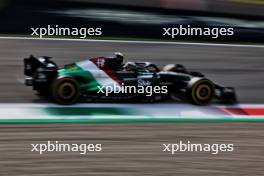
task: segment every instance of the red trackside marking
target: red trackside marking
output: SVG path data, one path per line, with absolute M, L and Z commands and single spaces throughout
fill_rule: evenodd
M 233 115 L 241 115 L 256 116 L 263 116 L 264 114 L 264 108 L 236 108 L 226 107 L 228 108 L 223 108 L 220 110 L 224 110 L 222 111 L 227 112 Z

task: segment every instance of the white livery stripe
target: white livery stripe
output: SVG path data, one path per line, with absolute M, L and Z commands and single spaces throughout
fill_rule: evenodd
M 103 86 L 108 86 L 112 87 L 115 86 L 119 86 L 119 83 L 114 80 L 109 76 L 102 70 L 97 67 L 94 63 L 88 60 L 84 61 L 81 61 L 76 63 L 80 68 L 91 73 L 99 84 Z

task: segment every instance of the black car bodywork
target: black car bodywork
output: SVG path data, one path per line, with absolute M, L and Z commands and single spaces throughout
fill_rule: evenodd
M 204 105 L 216 100 L 222 103 L 233 103 L 237 102 L 234 88 L 220 85 L 210 80 L 199 72 L 193 72 L 186 69 L 183 65 L 177 64 L 170 64 L 166 66 L 161 71 L 156 65 L 149 62 L 129 62 L 125 64 L 115 62 L 115 59 L 101 57 L 89 59 L 81 62 L 66 65 L 60 70 L 55 63 L 50 60 L 50 57 L 37 57 L 31 56 L 24 59 L 24 74 L 27 76 L 26 81 L 26 85 L 31 86 L 42 95 L 50 98 L 60 104 L 72 104 L 82 99 L 125 100 L 129 99 L 147 101 L 154 101 L 168 99 L 179 101 L 185 101 L 200 105 Z M 92 81 L 88 75 L 92 73 L 95 80 L 97 75 L 97 72 L 103 71 L 105 73 L 115 75 L 116 79 L 120 80 L 125 85 L 132 85 L 136 86 L 140 85 L 147 86 L 141 83 L 148 83 L 148 86 L 167 86 L 168 90 L 166 94 L 153 94 L 151 97 L 140 94 L 111 94 L 107 97 L 97 91 L 96 86 L 92 87 Z M 84 71 L 79 68 L 78 64 L 87 65 L 89 61 L 92 63 L 95 70 L 89 70 L 90 68 Z M 104 66 L 102 67 L 102 62 L 103 60 Z M 97 79 L 102 79 L 101 77 Z

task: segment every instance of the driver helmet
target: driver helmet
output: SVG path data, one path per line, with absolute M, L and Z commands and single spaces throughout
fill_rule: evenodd
M 124 55 L 120 52 L 115 52 L 114 54 L 116 59 L 122 63 L 123 63 L 124 57 Z

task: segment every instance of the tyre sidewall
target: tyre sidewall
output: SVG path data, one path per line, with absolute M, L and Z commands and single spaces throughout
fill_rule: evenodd
M 206 79 L 203 79 L 199 78 L 195 80 L 188 85 L 187 92 L 187 96 L 188 100 L 192 102 L 194 104 L 200 105 L 204 105 L 210 103 L 214 96 L 214 85 L 210 80 Z M 201 91 L 202 88 L 206 89 L 208 91 L 208 95 L 205 97 L 201 97 L 199 91 Z
M 51 95 L 53 100 L 57 103 L 65 105 L 73 104 L 74 103 L 79 99 L 80 95 L 79 85 L 77 81 L 73 78 L 69 77 L 62 77 L 62 78 L 55 79 L 51 85 Z M 63 96 L 61 90 L 62 89 L 61 86 L 66 85 L 66 83 L 68 87 L 69 85 L 71 90 L 72 91 L 69 97 L 65 98 Z

